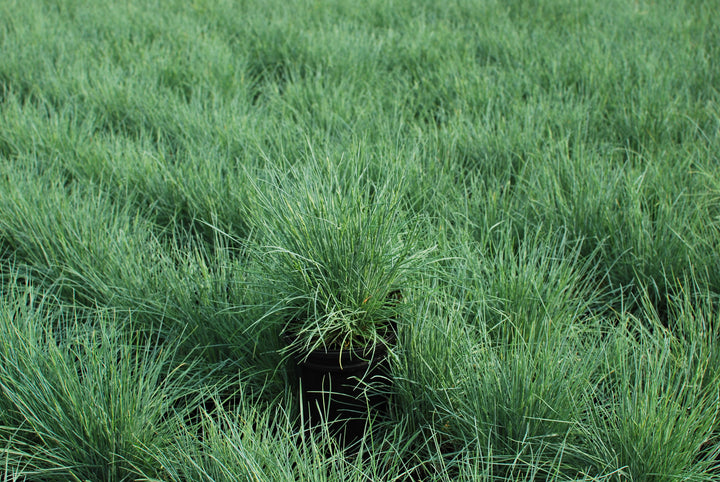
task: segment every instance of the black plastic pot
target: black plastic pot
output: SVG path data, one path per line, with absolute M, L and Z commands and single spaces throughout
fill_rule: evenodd
M 369 421 L 387 413 L 390 393 L 389 363 L 387 347 L 383 344 L 377 344 L 362 351 L 340 350 L 314 350 L 305 357 L 295 359 L 304 408 L 304 415 L 307 427 L 315 427 L 324 422 L 328 423 L 330 433 L 338 439 L 342 445 L 346 446 L 360 439 L 365 432 Z

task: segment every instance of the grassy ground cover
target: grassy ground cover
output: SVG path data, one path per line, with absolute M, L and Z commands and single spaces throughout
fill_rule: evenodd
M 447 2 L 419 1 L 223 0 L 106 2 L 11 0 L 0 2 L 0 463 L 6 480 L 220 480 L 716 480 L 720 475 L 720 58 L 720 11 L 714 1 L 451 0 Z M 342 258 L 362 255 L 390 266 L 398 256 L 411 260 L 399 278 L 389 269 L 380 274 L 404 285 L 397 344 L 392 353 L 393 397 L 389 416 L 377 420 L 357 451 L 342 451 L 327 433 L 303 432 L 294 375 L 285 362 L 278 324 L 268 315 L 279 302 L 320 299 L 287 262 L 288 278 L 256 255 L 277 242 L 299 255 L 332 260 L 337 279 L 356 280 L 360 273 Z M 349 234 L 316 243 L 302 234 L 322 232 L 330 221 Z M 393 223 L 365 226 L 368 205 Z M 309 292 L 275 299 L 274 290 L 287 286 Z

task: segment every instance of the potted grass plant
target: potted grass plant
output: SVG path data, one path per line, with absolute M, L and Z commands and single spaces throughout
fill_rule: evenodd
M 258 203 L 254 211 L 258 224 L 258 241 L 262 283 L 268 306 L 263 320 L 276 323 L 287 353 L 296 366 L 310 422 L 326 419 L 334 430 L 350 440 L 362 434 L 365 420 L 386 405 L 388 352 L 393 346 L 402 312 L 402 295 L 415 275 L 426 262 L 429 249 L 419 249 L 420 224 L 412 224 L 402 206 L 401 180 L 373 181 L 365 170 L 346 166 L 341 168 L 328 163 L 275 174 L 266 182 L 257 185 Z

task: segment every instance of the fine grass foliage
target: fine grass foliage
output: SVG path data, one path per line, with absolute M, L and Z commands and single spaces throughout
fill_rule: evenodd
M 684 477 L 690 480 L 707 480 L 707 474 L 717 467 L 718 450 L 716 428 L 718 413 L 718 387 L 714 356 L 708 357 L 699 344 L 687 342 L 664 329 L 656 314 L 651 311 L 646 314 L 657 333 L 650 333 L 646 327 L 647 322 L 641 323 L 632 317 L 621 320 L 623 329 L 616 331 L 606 345 L 605 374 L 598 385 L 588 415 L 587 436 L 595 447 L 594 451 L 603 464 L 616 470 L 630 479 L 663 480 L 674 477 Z
M 302 169 L 293 169 L 286 175 L 275 174 L 265 185 L 257 185 L 259 204 L 255 210 L 260 263 L 265 272 L 259 289 L 268 296 L 269 311 L 264 316 L 270 323 L 274 317 L 284 334 L 293 338 L 295 349 L 310 350 L 318 348 L 351 349 L 383 341 L 395 328 L 389 325 L 398 317 L 402 292 L 411 286 L 417 274 L 428 262 L 432 247 L 423 247 L 420 242 L 422 219 L 410 220 L 401 203 L 402 179 L 389 176 L 381 185 L 372 181 L 364 170 L 350 161 L 347 167 L 339 169 L 324 161 Z
M 561 0 L 453 1 L 204 0 L 156 1 L 0 1 L 0 470 L 6 480 L 716 480 L 720 475 L 718 400 L 718 297 L 720 293 L 720 36 L 720 10 L 712 0 L 600 1 Z M 286 356 L 312 347 L 360 348 L 368 339 L 391 344 L 390 412 L 377 418 L 353 451 L 341 448 L 327 433 L 302 430 L 302 406 Z
M 192 394 L 183 379 L 192 377 L 192 365 L 176 358 L 171 345 L 161 346 L 153 340 L 130 334 L 125 322 L 109 313 L 96 312 L 89 315 L 55 306 L 31 286 L 19 286 L 12 281 L 4 285 L 0 326 L 3 344 L 0 350 L 0 397 L 3 416 L 3 455 L 9 469 L 38 480 L 131 480 L 139 468 L 151 466 L 141 446 L 167 442 L 167 419 L 177 416 L 174 404 L 182 398 Z

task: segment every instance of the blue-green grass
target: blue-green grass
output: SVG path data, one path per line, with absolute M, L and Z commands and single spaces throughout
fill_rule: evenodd
M 450 1 L 238 0 L 151 1 L 8 0 L 0 3 L 0 423 L 0 469 L 8 480 L 713 480 L 720 477 L 719 391 L 720 239 L 720 11 L 714 1 L 454 0 Z M 391 409 L 353 450 L 342 450 L 327 433 L 302 431 L 302 407 L 275 314 L 289 299 L 304 300 L 305 313 L 322 320 L 318 292 L 339 282 L 348 283 L 346 295 L 327 293 L 322 307 L 365 316 L 367 294 L 402 288 L 402 303 L 375 307 L 399 321 L 392 354 Z M 306 267 L 267 258 L 267 251 L 309 261 Z M 326 267 L 319 278 L 304 276 L 319 263 Z M 370 263 L 343 262 L 348 253 Z

